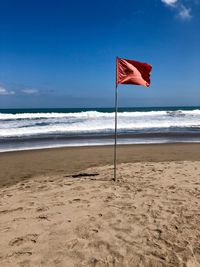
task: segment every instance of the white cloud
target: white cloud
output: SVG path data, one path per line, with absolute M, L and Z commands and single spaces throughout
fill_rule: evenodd
M 191 9 L 190 8 L 186 8 L 186 7 L 182 5 L 179 10 L 178 16 L 182 19 L 185 20 L 191 19 L 192 17 L 191 13 Z
M 192 18 L 192 11 L 190 7 L 187 7 L 182 3 L 185 1 L 181 0 L 161 0 L 161 2 L 167 5 L 173 9 L 171 10 L 173 10 L 177 13 L 177 17 L 178 17 L 183 20 L 188 20 Z M 187 6 L 191 3 L 191 1 L 187 1 Z
M 168 5 L 173 5 L 179 1 L 177 0 L 162 0 L 160 1 Z
M 20 90 L 25 94 L 30 95 L 34 95 L 39 93 L 40 92 L 36 89 L 22 89 L 24 90 Z
M 14 91 L 10 91 L 5 89 L 6 88 L 0 87 L 0 95 L 13 95 L 16 93 Z

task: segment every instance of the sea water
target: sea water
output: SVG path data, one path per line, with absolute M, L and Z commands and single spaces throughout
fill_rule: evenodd
M 0 110 L 0 151 L 7 151 L 40 148 L 68 146 L 97 145 L 104 145 L 113 144 L 114 124 L 114 109 L 110 108 L 95 108 L 93 109 L 9 109 Z M 200 142 L 200 107 L 164 107 L 152 108 L 119 108 L 118 113 L 118 144 L 143 143 L 188 142 Z

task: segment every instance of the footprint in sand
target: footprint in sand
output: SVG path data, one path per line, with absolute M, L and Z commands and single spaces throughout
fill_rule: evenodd
M 71 200 L 75 202 L 80 202 L 82 200 L 78 198 Z
M 28 243 L 32 242 L 30 243 L 36 243 L 38 238 L 38 234 L 30 234 L 20 237 L 15 238 L 10 241 L 9 244 L 11 246 L 20 246 L 24 244 L 25 243 L 30 242 Z
M 43 212 L 48 210 L 50 208 L 43 206 L 39 207 L 37 207 L 36 210 L 36 212 Z
M 12 209 L 8 210 L 10 209 L 4 210 L 0 210 L 0 214 L 5 214 L 17 211 L 20 211 L 24 209 L 21 207 L 17 207 L 19 208 Z
M 50 220 L 47 215 L 43 214 L 40 215 L 36 218 L 40 220 L 45 220 L 50 221 Z

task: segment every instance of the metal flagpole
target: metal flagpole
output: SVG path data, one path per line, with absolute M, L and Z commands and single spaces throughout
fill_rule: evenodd
M 116 83 L 115 102 L 115 135 L 114 150 L 114 181 L 118 180 L 117 179 L 116 175 L 117 161 L 117 117 L 118 101 L 118 88 Z
M 118 180 L 117 179 L 117 174 L 116 176 L 117 172 L 116 170 L 117 166 L 117 118 L 118 102 L 118 92 L 117 77 L 118 76 L 116 75 L 116 79 L 115 94 L 115 135 L 114 150 L 114 181 Z M 117 75 L 117 58 L 116 59 L 116 73 Z

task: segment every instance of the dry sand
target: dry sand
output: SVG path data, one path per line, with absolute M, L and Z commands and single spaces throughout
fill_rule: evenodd
M 200 165 L 199 161 L 174 161 L 123 163 L 118 166 L 118 183 L 113 183 L 112 178 L 113 170 L 111 165 L 89 168 L 80 172 L 86 176 L 78 177 L 73 177 L 69 174 L 59 172 L 33 175 L 31 179 L 23 181 L 16 178 L 15 182 L 8 186 L 3 186 L 0 190 L 0 266 L 37 266 L 57 266 L 61 267 L 82 266 L 128 266 L 139 267 L 174 266 L 189 267 L 200 266 Z M 25 158 L 21 157 L 22 165 Z

